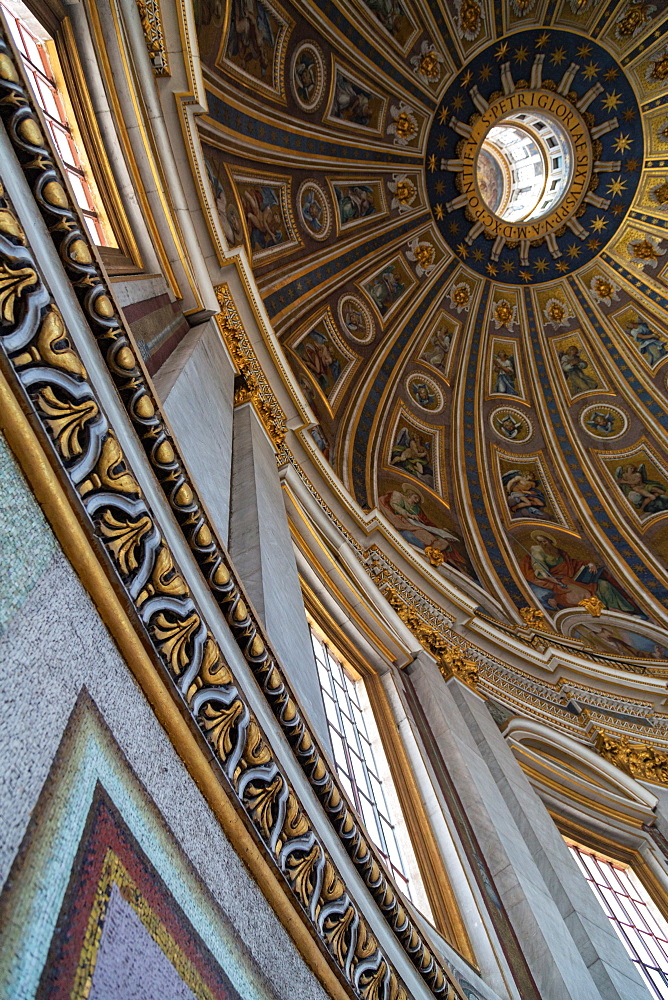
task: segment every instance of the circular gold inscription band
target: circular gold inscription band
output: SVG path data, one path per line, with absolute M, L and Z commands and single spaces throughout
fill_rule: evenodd
M 463 165 L 461 174 L 462 192 L 467 195 L 469 208 L 473 221 L 481 223 L 489 234 L 504 237 L 507 241 L 540 239 L 564 225 L 577 209 L 587 192 L 593 165 L 591 138 L 584 120 L 571 103 L 559 95 L 545 90 L 518 91 L 494 100 L 473 124 L 470 135 L 465 139 L 460 155 Z M 489 210 L 480 195 L 476 180 L 476 160 L 483 141 L 489 130 L 507 116 L 523 109 L 541 111 L 559 123 L 568 135 L 572 147 L 574 162 L 572 179 L 562 199 L 549 214 L 533 222 L 514 224 L 501 219 Z

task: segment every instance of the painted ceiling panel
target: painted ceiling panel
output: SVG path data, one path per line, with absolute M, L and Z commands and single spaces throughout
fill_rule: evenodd
M 227 6 L 204 0 L 197 10 L 209 109 L 198 123 L 210 189 L 226 248 L 245 247 L 274 327 L 316 422 L 310 430 L 324 457 L 363 510 L 377 509 L 398 541 L 482 603 L 518 621 L 518 608 L 537 607 L 559 625 L 560 613 L 594 596 L 620 624 L 616 641 L 657 656 L 646 630 L 663 619 L 668 596 L 668 450 L 666 444 L 668 356 L 668 41 L 665 0 L 602 3 L 591 0 L 512 0 L 486 4 L 473 0 L 323 0 L 317 6 L 274 0 L 233 0 Z M 613 640 L 592 628 L 578 637 L 607 652 Z

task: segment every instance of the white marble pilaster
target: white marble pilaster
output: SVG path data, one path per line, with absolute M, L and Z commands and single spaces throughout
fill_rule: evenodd
M 249 595 L 266 628 L 267 634 L 302 705 L 320 740 L 329 749 L 329 737 L 292 543 L 273 446 L 252 405 L 248 403 L 234 410 L 233 455 L 229 542 L 230 555 Z

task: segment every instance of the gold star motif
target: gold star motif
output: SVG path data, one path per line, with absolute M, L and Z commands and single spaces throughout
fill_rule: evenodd
M 591 251 L 596 251 L 600 247 L 601 241 L 594 238 L 588 239 L 587 245 Z
M 452 236 L 456 235 L 459 231 L 460 226 L 455 220 L 449 224 L 449 231 Z
M 549 32 L 545 32 L 536 40 L 535 47 L 536 49 L 540 49 L 544 47 L 548 42 L 550 37 Z
M 438 139 L 436 144 L 439 149 L 443 149 L 446 143 L 446 139 L 444 135 L 439 135 Z
M 603 102 L 603 107 L 608 111 L 615 111 L 622 98 L 615 90 L 611 93 L 607 93 L 604 101 Z
M 510 274 L 514 270 L 515 266 L 514 262 L 510 260 L 504 260 L 502 264 L 502 269 L 506 274 Z
M 463 107 L 464 99 L 460 93 L 453 100 L 453 107 L 455 110 L 459 110 Z
M 449 110 L 448 106 L 444 105 L 440 110 L 438 116 L 440 125 L 446 123 Z
M 607 225 L 607 220 L 601 216 L 597 216 L 591 224 L 592 228 L 595 232 L 600 233 Z
M 439 203 L 434 206 L 434 210 L 435 216 L 438 221 L 442 221 L 444 217 L 444 210 L 442 204 Z
M 530 272 L 525 270 L 524 271 L 520 271 L 520 276 L 523 280 L 528 281 L 532 280 L 532 276 Z
M 486 64 L 481 68 L 480 72 L 480 76 L 483 82 L 487 82 L 490 78 L 492 74 L 492 67 L 490 64 Z
M 568 255 L 573 259 L 577 259 L 581 253 L 581 249 L 578 245 L 573 243 L 574 244 L 570 244 L 567 250 Z
M 517 63 L 522 64 L 528 57 L 528 50 L 525 45 L 521 45 L 515 52 L 515 59 Z
M 629 135 L 624 135 L 620 134 L 616 139 L 613 147 L 615 152 L 625 153 L 630 147 L 631 145 L 631 140 Z
M 558 272 L 565 273 L 568 269 L 568 263 L 562 260 L 556 262 L 555 266 Z
M 491 277 L 496 277 L 498 273 L 498 269 L 493 263 L 488 263 L 486 266 L 486 270 Z
M 505 41 L 498 47 L 494 54 L 496 59 L 499 60 L 505 57 L 508 51 L 509 45 L 508 41 Z
M 607 187 L 607 191 L 612 197 L 616 196 L 620 196 L 627 186 L 626 182 L 622 180 L 621 175 L 616 180 L 614 178 Z
M 445 189 L 445 185 L 442 180 L 438 180 L 435 185 L 435 192 L 439 195 L 443 194 Z
M 583 59 L 590 55 L 592 50 L 590 45 L 586 44 L 581 44 L 577 50 L 577 54 L 580 59 Z
M 430 172 L 435 172 L 437 164 L 437 160 L 436 155 L 432 153 L 429 157 L 427 165 Z
M 461 84 L 465 89 L 470 85 L 473 75 L 471 70 L 469 68 L 464 75 L 461 80 Z
M 622 116 L 625 122 L 631 122 L 635 117 L 636 113 L 635 109 L 631 108 L 623 111 Z
M 619 74 L 619 70 L 615 67 L 610 67 L 604 74 L 604 78 L 607 82 L 611 82 L 616 79 Z
M 552 63 L 555 65 L 561 65 L 566 57 L 566 49 L 562 46 L 554 51 L 552 55 Z
M 543 274 L 548 267 L 548 261 L 544 258 L 538 258 L 535 262 L 535 267 L 538 272 Z
M 617 216 L 623 213 L 624 209 L 623 204 L 618 203 L 611 207 L 610 211 L 616 216 Z
M 484 258 L 484 254 L 482 250 L 477 247 L 472 253 L 473 259 L 480 263 Z
M 637 170 L 640 165 L 638 160 L 634 158 L 630 158 L 625 164 L 625 172 L 633 172 Z
M 589 81 L 598 74 L 599 70 L 598 64 L 596 64 L 590 61 L 585 68 L 583 72 L 583 75 L 586 80 Z
M 468 256 L 469 252 L 469 248 L 462 242 L 457 247 L 457 253 L 465 260 Z

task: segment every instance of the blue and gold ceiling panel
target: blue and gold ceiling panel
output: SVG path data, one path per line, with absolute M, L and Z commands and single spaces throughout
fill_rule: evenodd
M 322 0 L 317 10 L 301 0 L 258 0 L 245 19 L 236 6 L 201 5 L 199 28 L 210 104 L 201 126 L 208 187 L 203 193 L 228 247 L 244 246 L 270 316 L 314 418 L 312 438 L 362 509 L 377 509 L 398 546 L 475 597 L 518 621 L 518 608 L 535 605 L 559 626 L 584 599 L 595 596 L 612 617 L 660 620 L 668 597 L 668 49 L 667 0 L 456 0 L 434 4 L 411 0 Z

